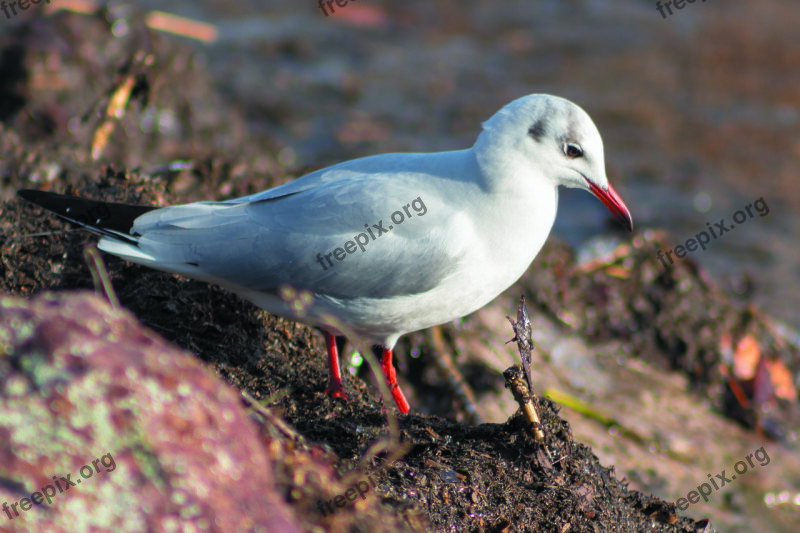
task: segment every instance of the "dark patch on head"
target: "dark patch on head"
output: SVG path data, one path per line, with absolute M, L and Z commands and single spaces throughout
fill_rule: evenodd
M 539 119 L 529 128 L 528 133 L 535 141 L 540 142 L 543 137 L 545 136 L 547 127 L 547 123 L 545 119 Z

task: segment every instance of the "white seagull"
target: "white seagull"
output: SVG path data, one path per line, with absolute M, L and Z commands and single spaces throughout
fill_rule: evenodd
M 314 326 L 324 331 L 329 358 L 330 372 L 326 393 L 345 398 L 336 342 L 345 338 L 327 317 L 332 316 L 369 344 L 382 360 L 382 368 L 398 409 L 406 414 L 410 407 L 399 387 L 392 361 L 393 348 L 401 335 L 457 319 L 483 307 L 521 277 L 543 246 L 557 215 L 558 185 L 585 189 L 598 197 L 627 229 L 633 230 L 630 212 L 606 179 L 602 138 L 587 113 L 571 101 L 555 96 L 535 93 L 510 102 L 487 121 L 472 148 L 440 153 L 393 153 L 362 158 L 327 167 L 258 194 L 220 202 L 199 202 L 161 208 L 106 203 L 47 192 L 20 190 L 18 195 L 101 235 L 99 249 L 142 265 L 223 286 L 271 313 Z M 278 294 L 284 285 L 311 292 L 314 301 L 301 312 Z

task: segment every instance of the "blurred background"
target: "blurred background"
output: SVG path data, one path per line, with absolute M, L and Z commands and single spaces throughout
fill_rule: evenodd
M 796 38 L 800 9 L 791 2 L 775 0 L 719 5 L 713 2 L 694 2 L 664 19 L 651 1 L 627 0 L 460 2 L 456 0 L 352 1 L 327 18 L 312 0 L 222 1 L 211 0 L 163 2 L 145 0 L 126 3 L 147 10 L 162 10 L 213 24 L 219 33 L 215 42 L 192 41 L 226 97 L 244 112 L 248 136 L 269 138 L 289 172 L 383 152 L 452 150 L 471 146 L 483 121 L 506 103 L 527 93 L 544 92 L 565 96 L 587 109 L 604 137 L 608 176 L 632 211 L 636 229 L 667 228 L 674 247 L 724 217 L 729 225 L 734 212 L 762 196 L 770 210 L 766 217 L 757 216 L 691 256 L 734 293 L 752 293 L 755 302 L 796 329 L 800 326 L 800 308 L 796 304 L 800 278 L 800 249 L 796 245 L 800 196 L 796 175 L 800 153 L 800 41 Z M 555 233 L 576 244 L 614 222 L 601 204 L 581 191 L 563 191 Z M 19 21 L 0 19 L 0 31 Z
M 785 0 L 696 1 L 664 19 L 650 0 L 611 0 L 467 2 L 454 0 L 353 0 L 326 17 L 314 0 L 179 0 L 171 2 L 143 1 L 108 4 L 116 19 L 111 31 L 121 42 L 135 34 L 124 13 L 162 10 L 206 25 L 168 38 L 193 52 L 168 54 L 170 72 L 153 91 L 162 95 L 178 93 L 192 103 L 192 120 L 186 120 L 181 106 L 141 106 L 134 125 L 149 133 L 149 143 L 135 150 L 108 143 L 106 157 L 120 166 L 153 170 L 174 161 L 223 154 L 248 162 L 218 171 L 225 179 L 214 194 L 220 199 L 243 193 L 242 187 L 267 188 L 317 168 L 353 158 L 387 152 L 452 150 L 470 147 L 480 131 L 480 123 L 511 100 L 530 93 L 554 93 L 576 102 L 590 114 L 604 138 L 608 178 L 632 212 L 636 235 L 656 235 L 673 248 L 723 218 L 730 226 L 734 213 L 762 197 L 770 213 L 751 218 L 684 261 L 696 261 L 732 300 L 755 304 L 773 318 L 780 335 L 800 344 L 800 309 L 796 304 L 800 280 L 799 218 L 800 196 L 795 173 L 800 166 L 800 7 Z M 10 135 L 0 137 L 0 172 L 3 200 L 9 200 L 18 186 L 41 187 L 67 173 L 97 174 L 93 161 L 66 148 L 58 163 L 40 154 L 36 136 L 52 135 L 88 146 L 96 129 L 63 112 L 64 94 L 86 84 L 85 102 L 75 107 L 90 115 L 95 98 L 109 88 L 60 63 L 81 56 L 69 47 L 91 37 L 45 32 L 34 22 L 15 46 L 5 48 L 0 59 L 0 120 L 27 137 L 23 142 Z M 597 235 L 611 235 L 619 242 L 631 241 L 601 203 L 584 191 L 562 190 L 554 235 L 590 255 L 585 243 Z M 684 454 L 703 453 L 710 459 L 699 478 L 695 470 L 659 496 L 676 498 L 743 456 L 738 450 L 725 457 L 695 448 Z M 20 56 L 42 52 L 46 56 L 23 86 L 13 75 Z M 11 19 L 0 13 L 0 38 L 6 38 L 32 18 L 35 7 Z M 92 11 L 94 4 L 85 0 L 51 0 L 48 10 Z M 34 91 L 49 104 L 21 113 L 19 103 L 23 91 Z M 195 201 L 198 189 L 189 176 L 177 176 L 173 190 Z M 654 472 L 631 476 L 635 488 L 658 490 Z M 94 59 L 108 55 L 108 66 L 119 60 L 113 44 L 101 51 L 80 50 Z M 197 80 L 200 69 L 210 74 L 210 88 Z M 27 184 L 5 170 L 22 167 Z M 621 461 L 619 451 L 602 458 L 615 465 Z M 780 467 L 766 467 L 774 481 Z M 653 267 L 664 269 L 653 253 Z M 750 499 L 764 501 L 762 492 Z
M 545 92 L 563 96 L 586 108 L 604 137 L 608 177 L 631 209 L 637 231 L 655 227 L 668 229 L 673 248 L 722 218 L 730 225 L 734 212 L 761 197 L 769 207 L 769 215 L 754 218 L 710 244 L 707 251 L 689 254 L 734 294 L 747 296 L 795 329 L 800 328 L 800 309 L 794 303 L 800 277 L 800 250 L 794 245 L 799 221 L 793 214 L 800 200 L 794 172 L 800 158 L 800 40 L 793 38 L 800 20 L 800 7 L 779 0 L 744 1 L 724 6 L 696 1 L 664 19 L 653 2 L 638 0 L 584 0 L 572 2 L 509 0 L 502 3 L 416 0 L 400 2 L 353 0 L 326 17 L 313 0 L 238 1 L 234 3 L 211 0 L 164 2 L 143 1 L 109 4 L 115 9 L 162 10 L 214 25 L 213 42 L 179 37 L 198 50 L 195 58 L 212 73 L 220 93 L 242 112 L 248 139 L 261 144 L 290 173 L 362 156 L 395 151 L 438 151 L 470 147 L 485 120 L 507 102 L 528 93 Z M 581 191 L 563 190 L 555 233 L 577 245 L 614 222 L 600 203 Z M 35 7 L 8 19 L 0 13 L 0 35 L 32 15 Z M 48 9 L 92 6 L 85 0 L 54 0 Z M 160 127 L 169 134 L 170 117 L 161 117 Z M 236 139 L 220 140 L 225 148 L 236 149 Z M 115 30 L 121 37 L 127 32 L 123 21 Z M 138 161 L 152 166 L 164 161 Z

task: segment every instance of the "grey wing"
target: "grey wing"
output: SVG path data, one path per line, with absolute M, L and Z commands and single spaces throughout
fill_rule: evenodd
M 344 162 L 318 170 L 279 186 L 251 195 L 221 202 L 228 204 L 238 204 L 279 198 L 310 190 L 346 179 L 350 176 L 362 174 L 366 172 L 379 172 L 383 166 L 400 156 L 402 158 L 407 158 L 418 154 L 380 154 L 382 155 L 371 156 Z
M 449 197 L 430 182 L 430 177 L 418 174 L 396 175 L 384 180 L 374 175 L 354 173 L 348 177 L 305 190 L 244 203 L 191 204 L 145 215 L 134 229 L 141 234 L 139 248 L 161 261 L 190 263 L 206 274 L 236 285 L 262 291 L 273 291 L 285 284 L 338 298 L 367 297 L 378 298 L 425 292 L 439 284 L 456 270 L 470 240 L 462 231 L 460 239 L 449 234 L 459 217 L 457 198 Z M 168 212 L 183 207 L 185 213 Z

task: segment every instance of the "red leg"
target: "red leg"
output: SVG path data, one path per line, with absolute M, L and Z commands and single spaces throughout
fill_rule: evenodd
M 387 380 L 388 385 L 394 400 L 402 414 L 408 414 L 410 407 L 397 382 L 395 369 L 392 363 L 392 349 L 388 348 L 383 348 L 382 364 L 381 364 L 383 372 Z
M 329 381 L 325 392 L 332 397 L 340 397 L 347 400 L 343 385 L 339 360 L 339 356 L 335 336 L 325 331 L 324 333 L 329 359 Z

